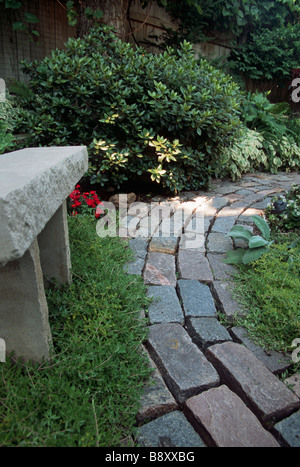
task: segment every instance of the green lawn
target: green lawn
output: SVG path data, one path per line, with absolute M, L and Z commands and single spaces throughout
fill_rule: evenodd
M 234 278 L 238 298 L 246 310 L 246 314 L 243 318 L 239 318 L 236 324 L 246 327 L 250 336 L 265 348 L 285 352 L 292 351 L 292 341 L 300 336 L 300 251 L 299 244 L 291 247 L 292 242 L 298 238 L 297 232 L 286 234 L 277 234 L 274 243 L 270 248 L 270 252 L 264 255 L 257 261 L 246 266 L 239 266 L 239 273 Z
M 132 433 L 143 385 L 150 373 L 145 357 L 140 354 L 140 346 L 146 334 L 145 322 L 140 319 L 140 312 L 147 304 L 145 288 L 141 278 L 123 273 L 123 266 L 130 258 L 131 252 L 119 238 L 100 238 L 96 235 L 95 220 L 88 216 L 69 217 L 69 225 L 73 272 L 73 282 L 71 286 L 58 287 L 53 284 L 47 295 L 50 319 L 54 345 L 51 362 L 45 362 L 39 366 L 27 365 L 14 365 L 8 361 L 0 366 L 0 446 L 117 446 Z

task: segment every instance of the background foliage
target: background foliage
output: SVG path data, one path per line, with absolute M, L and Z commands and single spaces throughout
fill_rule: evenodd
M 270 30 L 266 29 L 252 34 L 248 42 L 238 47 L 232 51 L 230 59 L 230 67 L 253 79 L 275 79 L 278 81 L 291 80 L 291 70 L 298 68 L 300 64 L 299 52 L 300 48 L 300 24 L 290 25 L 275 28 Z

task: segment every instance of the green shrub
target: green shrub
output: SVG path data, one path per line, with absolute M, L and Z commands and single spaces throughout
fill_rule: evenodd
M 242 173 L 250 172 L 256 169 L 265 168 L 267 167 L 267 158 L 263 149 L 264 138 L 259 132 L 249 129 L 246 126 L 241 132 L 240 136 L 232 146 L 224 149 L 223 156 L 226 161 L 226 164 L 223 169 L 223 175 L 227 175 L 234 180 L 238 179 Z
M 30 86 L 35 96 L 29 100 L 28 130 L 32 136 L 32 145 L 53 145 L 82 144 L 88 145 L 91 162 L 89 172 L 92 182 L 119 186 L 127 180 L 139 177 L 159 182 L 170 190 L 196 189 L 207 184 L 211 176 L 220 174 L 226 164 L 224 148 L 230 148 L 235 141 L 242 138 L 243 127 L 238 114 L 241 95 L 238 87 L 232 79 L 210 65 L 204 60 L 196 61 L 191 44 L 184 42 L 179 50 L 169 48 L 163 54 L 157 55 L 148 54 L 140 48 L 135 50 L 132 46 L 117 39 L 108 27 L 94 29 L 84 39 L 69 39 L 64 50 L 55 50 L 49 58 L 23 66 L 30 77 Z
M 230 58 L 230 67 L 253 79 L 275 79 L 281 81 L 290 80 L 292 69 L 299 68 L 300 30 L 300 24 L 289 25 L 271 29 L 263 29 L 258 32 L 251 35 L 251 40 L 240 46 L 232 50 Z
M 300 185 L 293 185 L 289 191 L 285 194 L 278 195 L 273 197 L 269 206 L 267 207 L 265 212 L 271 227 L 274 232 L 279 231 L 290 231 L 294 229 L 300 229 Z
M 13 142 L 14 140 L 13 133 L 15 126 L 15 111 L 8 97 L 4 102 L 0 102 L 0 154 L 10 151 L 14 146 Z
M 17 81 L 11 86 L 9 84 L 9 93 L 7 90 L 5 101 L 0 103 L 0 154 L 2 154 L 14 150 L 19 149 L 24 146 L 24 141 L 28 141 L 28 138 L 23 137 L 23 139 L 17 137 L 28 128 L 28 111 L 22 107 L 26 99 L 15 94 L 17 90 Z M 23 97 L 27 86 L 27 85 L 19 83 L 18 88 L 23 91 Z
M 264 93 L 255 92 L 254 94 L 248 93 L 245 97 L 241 105 L 242 119 L 249 129 L 259 134 L 263 138 L 260 138 L 261 146 L 265 154 L 265 159 L 260 159 L 265 169 L 274 172 L 281 170 L 297 170 L 300 166 L 300 146 L 297 119 L 291 119 L 289 115 L 290 111 L 287 103 L 272 104 Z

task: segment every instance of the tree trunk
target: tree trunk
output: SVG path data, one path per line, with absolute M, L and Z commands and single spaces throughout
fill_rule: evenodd
M 129 41 L 129 36 L 130 28 L 128 18 L 128 12 L 131 1 L 129 0 L 79 0 L 78 12 L 77 34 L 79 38 L 88 33 L 95 20 L 88 20 L 84 14 L 85 9 L 89 7 L 94 10 L 100 9 L 103 13 L 103 17 L 99 20 L 103 23 L 113 27 L 117 35 L 124 41 Z

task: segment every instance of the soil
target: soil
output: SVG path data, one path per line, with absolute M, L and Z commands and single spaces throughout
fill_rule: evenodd
M 120 188 L 110 187 L 103 187 L 98 184 L 90 184 L 89 179 L 82 179 L 79 183 L 83 191 L 96 191 L 98 196 L 101 201 L 108 201 L 111 196 L 115 194 L 122 193 L 135 193 L 137 197 L 136 201 L 141 202 L 150 202 L 152 198 L 159 195 L 165 197 L 174 196 L 174 193 L 168 190 L 164 190 L 160 185 L 156 183 L 133 181 L 129 182 L 125 184 Z

